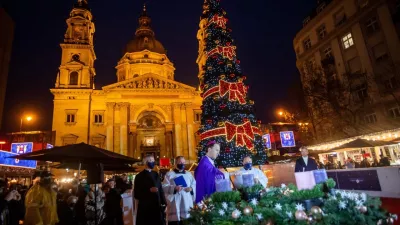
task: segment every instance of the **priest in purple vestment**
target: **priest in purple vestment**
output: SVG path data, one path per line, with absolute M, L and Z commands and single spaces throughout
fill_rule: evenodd
M 220 150 L 220 145 L 215 141 L 211 141 L 207 143 L 207 152 L 206 156 L 202 157 L 194 173 L 196 181 L 196 198 L 195 203 L 200 203 L 203 199 L 208 197 L 216 191 L 215 182 L 216 177 L 224 178 L 224 174 L 219 170 L 215 166 L 214 160 L 218 157 Z

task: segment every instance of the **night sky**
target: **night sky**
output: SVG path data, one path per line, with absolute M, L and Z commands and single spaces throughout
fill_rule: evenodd
M 295 55 L 292 45 L 295 34 L 301 28 L 302 20 L 316 4 L 315 0 L 300 1 L 296 0 L 277 1 L 267 0 L 222 0 L 222 4 L 227 12 L 228 24 L 233 30 L 232 34 L 237 46 L 237 52 L 243 72 L 248 78 L 245 82 L 250 85 L 250 98 L 255 100 L 257 116 L 265 122 L 275 120 L 274 113 L 278 107 L 292 108 L 298 105 L 299 76 L 295 64 Z M 20 114 L 24 112 L 35 114 L 35 120 L 32 124 L 24 126 L 26 130 L 50 130 L 52 121 L 53 99 L 49 89 L 54 87 L 61 56 L 61 49 L 59 45 L 62 41 L 66 28 L 65 20 L 68 16 L 73 4 L 77 0 L 0 0 L 1 4 L 16 22 L 15 36 L 8 80 L 3 127 L 4 131 L 18 131 Z M 168 51 L 168 57 L 176 64 L 175 79 L 180 82 L 194 86 L 198 85 L 196 60 L 198 51 L 198 44 L 196 38 L 203 0 L 89 0 L 96 28 L 95 37 L 95 52 L 97 56 L 95 67 L 97 74 L 95 78 L 96 88 L 116 82 L 115 67 L 122 56 L 122 50 L 134 34 L 137 24 L 137 19 L 142 9 L 143 3 L 147 2 L 148 12 L 152 19 L 152 26 L 157 38 Z

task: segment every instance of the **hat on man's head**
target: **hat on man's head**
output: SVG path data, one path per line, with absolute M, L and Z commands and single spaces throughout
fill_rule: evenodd
M 216 144 L 218 143 L 214 140 L 211 140 L 207 142 L 206 146 L 208 147 L 212 147 Z

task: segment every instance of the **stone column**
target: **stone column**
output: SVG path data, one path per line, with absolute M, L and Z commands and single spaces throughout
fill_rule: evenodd
M 186 103 L 185 103 L 181 105 L 181 129 L 182 137 L 181 135 L 182 141 L 182 155 L 187 159 L 189 159 L 189 148 L 188 139 L 187 120 Z
M 173 154 L 173 124 L 171 123 L 166 123 L 165 126 L 165 143 L 166 157 L 169 158 L 173 158 L 177 156 Z
M 121 123 L 121 115 L 120 111 L 121 107 L 120 103 L 116 103 L 114 113 L 114 148 L 113 146 L 114 152 L 121 154 L 120 150 L 121 138 L 121 127 L 120 129 Z
M 174 139 L 175 137 L 174 144 L 175 144 L 174 147 L 175 147 L 174 152 L 175 156 L 183 155 L 182 154 L 182 138 L 181 131 L 182 133 L 181 124 L 181 103 L 174 103 L 172 104 L 173 108 L 173 113 L 174 131 Z
M 137 125 L 136 123 L 132 123 L 129 125 L 130 137 L 129 148 L 128 152 L 128 156 L 135 158 L 138 158 L 140 155 L 140 150 L 138 149 L 137 142 Z
M 197 156 L 196 158 L 195 148 L 196 146 L 195 142 L 194 125 L 194 114 L 193 107 L 192 103 L 185 103 L 186 107 L 187 126 L 188 147 L 189 152 L 188 159 L 189 160 L 196 160 Z
M 129 110 L 128 109 L 130 104 L 125 102 L 126 103 L 118 103 L 120 106 L 120 154 L 124 155 L 128 155 L 128 114 Z
M 114 143 L 114 133 L 113 129 L 114 123 L 114 111 L 115 103 L 113 102 L 108 102 L 106 103 L 107 109 L 107 121 L 106 146 L 107 150 L 112 151 L 114 151 L 113 145 Z

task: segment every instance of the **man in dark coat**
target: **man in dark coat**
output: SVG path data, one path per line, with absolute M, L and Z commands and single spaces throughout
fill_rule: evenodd
M 110 179 L 107 183 L 107 184 L 110 188 L 109 192 L 106 195 L 106 201 L 104 207 L 106 214 L 105 222 L 106 221 L 108 222 L 105 224 L 114 225 L 123 225 L 123 219 L 122 221 L 123 214 L 121 206 L 121 198 L 122 200 L 121 194 L 117 188 L 115 186 L 115 181 L 114 179 Z
M 155 167 L 155 161 L 153 156 L 149 155 L 144 158 L 143 161 L 146 167 L 146 168 L 137 175 L 134 182 L 134 196 L 138 203 L 136 225 L 164 225 L 165 221 L 164 219 L 166 207 L 166 201 L 163 190 L 159 174 L 151 170 Z
M 305 147 L 301 147 L 300 150 L 302 155 L 303 156 L 296 160 L 295 168 L 295 172 L 304 172 L 308 171 L 317 170 L 318 168 L 318 166 L 315 160 L 314 159 L 309 157 L 308 154 L 308 149 Z

